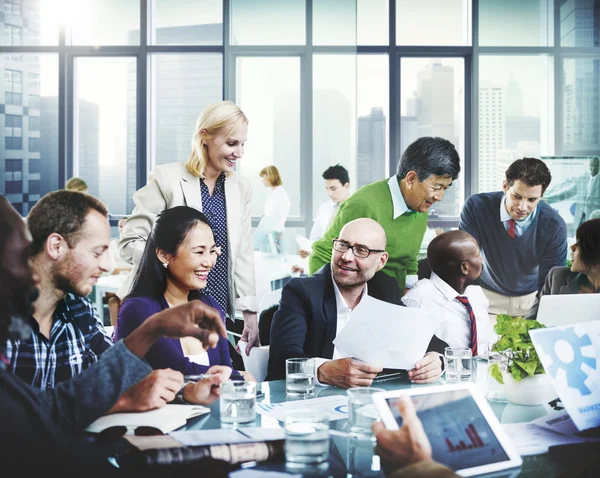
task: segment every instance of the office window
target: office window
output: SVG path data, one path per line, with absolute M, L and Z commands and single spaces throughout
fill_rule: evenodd
M 22 149 L 22 116 L 16 115 L 5 115 L 5 126 L 4 130 L 5 142 L 5 149 L 16 150 Z
M 238 167 L 240 172 L 252 181 L 253 197 L 252 212 L 253 216 L 261 216 L 264 211 L 264 205 L 268 191 L 262 183 L 259 173 L 265 166 L 274 165 L 278 168 L 285 188 L 291 200 L 290 216 L 300 216 L 300 164 L 301 158 L 300 57 L 238 57 L 236 61 L 237 71 L 237 79 L 236 102 L 250 120 L 248 140 L 245 146 L 245 154 Z
M 231 37 L 230 41 L 232 45 L 304 45 L 306 41 L 306 9 L 305 0 L 231 0 Z
M 424 136 L 435 136 L 447 139 L 456 147 L 460 158 L 464 158 L 465 131 L 464 90 L 464 58 L 401 58 L 401 83 L 400 90 L 401 112 L 401 148 L 400 155 L 414 140 Z M 464 200 L 464 167 L 462 167 L 459 177 L 446 192 L 443 200 L 432 207 L 429 214 L 429 218 L 442 217 L 458 217 Z
M 29 116 L 28 121 L 29 119 L 29 131 L 40 131 L 40 127 L 41 123 L 40 121 L 40 117 Z
M 15 181 L 10 181 L 6 180 L 4 181 L 5 189 L 5 194 L 9 195 L 10 194 L 17 194 L 22 193 L 22 182 L 21 180 Z M 21 212 L 19 208 L 17 212 Z
M 565 151 L 594 151 L 600 154 L 600 58 L 566 58 L 563 62 L 563 134 Z
M 479 0 L 479 46 L 553 46 L 553 28 L 554 24 L 553 11 L 554 0 L 504 0 L 500 3 L 496 0 Z
M 154 17 L 151 43 L 158 45 L 223 45 L 223 0 L 154 0 Z
M 29 173 L 31 174 L 35 174 L 40 173 L 40 159 L 34 159 L 36 158 L 32 159 L 29 159 L 28 164 Z
M 28 152 L 35 152 L 39 153 L 40 151 L 40 138 L 31 138 L 30 136 L 29 141 Z
M 40 107 L 40 96 L 38 95 L 31 95 L 30 93 L 28 103 L 29 101 L 29 109 L 39 109 Z
M 8 46 L 21 46 L 23 42 L 22 39 L 22 30 L 20 27 L 6 23 L 4 26 L 4 39 L 2 44 Z
M 222 54 L 191 54 L 180 53 L 150 55 L 152 94 L 150 119 L 154 133 L 151 138 L 151 166 L 186 160 L 191 153 L 191 140 L 197 118 L 207 105 L 222 99 L 223 79 Z
M 5 159 L 5 179 L 10 180 L 16 180 L 21 178 L 21 174 L 23 169 L 23 159 Z
M 313 149 L 312 153 L 313 161 L 312 190 L 313 198 L 313 213 L 317 211 L 319 204 L 328 197 L 324 194 L 322 174 L 325 169 L 331 165 L 340 164 L 348 170 L 354 190 L 357 179 L 357 120 L 356 99 L 357 58 L 356 54 L 321 54 L 313 56 L 313 115 L 312 119 Z M 365 142 L 371 145 L 371 140 L 366 138 Z
M 466 46 L 471 45 L 471 12 L 470 3 L 462 0 L 421 0 L 417 2 L 413 0 L 396 0 L 396 40 L 398 45 L 426 45 L 449 46 Z
M 554 143 L 553 64 L 552 57 L 545 55 L 517 56 L 490 56 L 480 56 L 479 82 L 479 191 L 483 192 L 500 190 L 505 176 L 505 170 L 514 160 L 524 157 L 537 157 L 554 154 Z
M 70 3 L 71 17 L 77 21 L 70 22 L 69 29 L 70 44 L 83 46 L 124 45 L 140 45 L 140 0 L 111 0 L 107 1 L 89 0 L 78 0 Z
M 28 183 L 28 190 L 29 194 L 32 194 L 39 195 L 41 191 L 41 185 L 39 180 L 29 180 Z
M 122 57 L 97 57 L 93 58 L 79 57 L 75 59 L 74 136 L 74 174 L 84 179 L 89 187 L 89 192 L 104 201 L 111 214 L 123 215 L 131 212 L 133 204 L 131 199 L 136 189 L 136 166 L 137 158 L 136 137 L 136 58 Z M 178 158 L 171 158 L 172 162 Z
M 561 46 L 566 47 L 600 47 L 600 0 L 571 0 L 560 2 L 560 32 Z
M 20 0 L 5 0 L 4 6 L 4 10 L 6 14 L 19 15 L 21 15 L 21 11 L 22 1 Z
M 22 105 L 22 72 L 20 71 L 6 69 L 4 70 L 5 88 L 5 103 L 9 105 Z

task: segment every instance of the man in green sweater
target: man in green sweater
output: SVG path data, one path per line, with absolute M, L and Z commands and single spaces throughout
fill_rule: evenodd
M 401 290 L 411 287 L 417 280 L 417 258 L 427 225 L 427 213 L 432 205 L 442 200 L 447 189 L 458 176 L 460 171 L 459 156 L 454 146 L 447 140 L 437 137 L 423 137 L 410 144 L 401 157 L 397 167 L 397 173 L 393 177 L 364 186 L 342 203 L 335 218 L 324 236 L 313 244 L 313 251 L 309 259 L 310 274 L 314 273 L 324 265 L 330 262 L 332 241 L 336 238 L 344 225 L 355 219 L 363 217 L 372 218 L 384 227 L 387 237 L 388 264 L 381 271 L 397 280 Z

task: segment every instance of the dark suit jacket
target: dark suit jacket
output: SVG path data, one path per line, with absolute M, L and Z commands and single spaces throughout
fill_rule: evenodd
M 536 320 L 539 306 L 540 300 L 543 295 L 552 295 L 579 294 L 580 285 L 587 280 L 581 273 L 572 273 L 569 267 L 564 267 L 556 266 L 551 269 L 546 277 L 544 285 L 541 291 L 537 295 L 535 300 L 526 318 Z
M 285 359 L 297 357 L 312 357 L 333 358 L 334 342 L 337 330 L 337 307 L 331 272 L 331 268 L 329 263 L 310 277 L 292 279 L 283 288 L 279 307 L 272 320 L 267 380 L 286 379 Z M 368 283 L 368 295 L 378 299 L 401 306 L 401 293 L 396 279 L 378 271 Z M 428 351 L 433 350 L 443 354 L 447 344 L 434 336 L 428 347 Z

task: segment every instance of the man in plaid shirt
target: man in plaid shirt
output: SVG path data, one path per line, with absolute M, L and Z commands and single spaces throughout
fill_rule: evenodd
M 9 339 L 6 343 L 6 356 L 9 361 L 9 369 L 27 383 L 39 389 L 53 388 L 59 383 L 78 375 L 99 359 L 100 355 L 114 344 L 104 327 L 91 301 L 87 299 L 99 277 L 110 269 L 109 256 L 110 228 L 107 210 L 101 201 L 87 194 L 62 190 L 45 195 L 30 211 L 27 221 L 32 238 L 31 249 L 31 264 L 39 279 L 39 295 L 34 304 L 34 312 L 28 322 L 32 332 L 28 339 Z M 156 370 L 123 395 L 110 411 L 140 411 L 159 407 L 172 400 L 183 385 L 183 378 L 180 373 L 172 370 Z

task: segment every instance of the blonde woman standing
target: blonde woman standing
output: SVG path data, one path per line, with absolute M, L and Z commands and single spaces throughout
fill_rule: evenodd
M 240 108 L 230 101 L 221 101 L 207 106 L 197 120 L 192 139 L 192 153 L 187 161 L 157 166 L 151 173 L 147 184 L 134 194 L 135 209 L 125 225 L 119 247 L 121 257 L 135 266 L 119 295 L 121 299 L 127 295 L 150 233 L 158 213 L 166 209 L 183 205 L 195 208 L 203 212 L 209 219 L 220 254 L 216 264 L 208 276 L 207 291 L 231 317 L 235 310 L 242 311 L 244 319 L 243 340 L 248 342 L 246 353 L 253 347 L 259 345 L 257 318 L 258 305 L 256 300 L 251 221 L 251 182 L 234 171 L 236 162 L 243 157 L 248 128 L 248 120 Z

